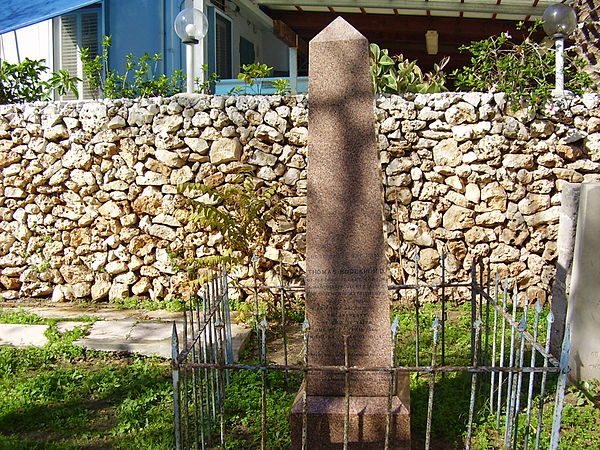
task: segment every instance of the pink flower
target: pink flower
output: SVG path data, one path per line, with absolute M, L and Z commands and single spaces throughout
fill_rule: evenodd
M 546 115 L 553 116 L 558 112 L 559 108 L 553 103 L 549 104 L 547 104 L 545 110 Z

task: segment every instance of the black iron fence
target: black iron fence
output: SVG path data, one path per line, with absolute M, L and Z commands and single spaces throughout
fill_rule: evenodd
M 391 285 L 390 290 L 402 294 L 410 292 L 410 306 L 415 318 L 410 327 L 403 329 L 393 313 L 389 333 L 399 349 L 399 337 L 413 349 L 414 365 L 392 356 L 389 367 L 313 366 L 305 357 L 310 334 L 310 323 L 305 319 L 302 327 L 304 356 L 301 364 L 288 364 L 288 337 L 286 331 L 291 322 L 288 318 L 290 297 L 304 290 L 300 287 L 285 285 L 282 277 L 279 286 L 233 286 L 225 272 L 205 286 L 198 299 L 192 301 L 184 315 L 183 339 L 180 344 L 175 326 L 173 332 L 173 371 L 176 448 L 225 448 L 228 438 L 225 405 L 228 381 L 232 370 L 253 370 L 261 373 L 260 448 L 269 448 L 267 437 L 267 372 L 278 371 L 286 374 L 313 371 L 337 371 L 347 374 L 354 372 L 387 372 L 392 378 L 400 373 L 429 378 L 423 440 L 424 449 L 433 448 L 432 435 L 435 431 L 435 401 L 441 381 L 452 372 L 470 375 L 469 399 L 463 447 L 472 448 L 474 422 L 483 414 L 492 417 L 498 445 L 505 448 L 558 448 L 564 395 L 568 370 L 569 330 L 566 330 L 562 353 L 558 358 L 550 354 L 550 337 L 553 321 L 552 313 L 545 311 L 539 302 L 532 306 L 519 291 L 515 283 L 491 274 L 490 268 L 479 262 L 473 265 L 470 280 L 466 282 L 451 282 L 446 278 L 444 254 L 440 260 L 441 276 L 438 284 Z M 254 328 L 259 362 L 250 365 L 233 361 L 229 304 L 229 293 L 233 288 L 250 292 L 254 305 Z M 283 364 L 270 364 L 267 331 L 271 325 L 260 312 L 259 301 L 261 293 L 268 293 L 278 300 L 280 311 L 278 328 L 283 351 Z M 459 304 L 468 305 L 468 311 L 462 320 L 467 321 L 469 342 L 461 359 L 447 354 L 447 330 L 452 321 L 448 314 Z M 422 317 L 424 307 L 431 316 L 431 307 L 421 304 L 421 295 L 426 290 L 437 293 L 439 297 L 433 322 L 426 325 Z M 302 434 L 302 448 L 306 448 L 308 431 L 305 425 Z M 552 409 L 550 422 L 541 420 L 547 409 Z M 348 429 L 344 428 L 344 449 L 348 444 Z M 385 435 L 383 448 L 390 448 L 389 437 Z M 550 442 L 541 440 L 550 433 Z M 554 397 L 554 403 L 547 401 L 552 393 Z M 304 415 L 307 408 L 304 397 Z

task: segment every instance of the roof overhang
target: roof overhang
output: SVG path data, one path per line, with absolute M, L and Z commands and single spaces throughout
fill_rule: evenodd
M 526 22 L 541 18 L 545 9 L 551 4 L 561 0 L 331 0 L 243 0 L 253 2 L 273 19 L 275 34 L 291 47 L 296 47 L 302 54 L 307 54 L 309 41 L 338 16 L 342 16 L 372 42 L 378 43 L 382 48 L 387 48 L 391 54 L 401 54 L 411 60 L 417 60 L 422 68 L 429 70 L 446 55 L 451 59 L 446 69 L 449 71 L 467 64 L 470 57 L 468 53 L 460 51 L 460 46 L 508 31 L 518 42 L 528 34 L 526 30 L 518 30 L 517 22 Z M 429 51 L 426 40 L 427 33 L 432 33 L 435 40 L 435 50 Z M 534 39 L 543 39 L 543 32 L 537 32 Z
M 327 12 L 342 14 L 379 14 L 473 18 L 482 19 L 493 19 L 517 21 L 541 18 L 546 7 L 558 0 L 251 0 L 255 3 L 274 11 Z

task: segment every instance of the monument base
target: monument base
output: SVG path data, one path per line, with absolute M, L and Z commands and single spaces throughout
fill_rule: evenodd
M 346 408 L 345 397 L 315 396 L 306 396 L 307 419 L 306 436 L 306 449 L 323 450 L 344 449 L 344 424 Z M 348 449 L 384 449 L 385 436 L 388 410 L 388 397 L 363 397 L 351 396 L 349 404 Z M 410 449 L 410 404 L 407 396 L 401 395 L 402 399 L 395 395 L 392 399 L 390 419 L 389 449 Z M 297 395 L 291 411 L 292 450 L 302 450 L 303 407 L 304 387 L 302 387 Z

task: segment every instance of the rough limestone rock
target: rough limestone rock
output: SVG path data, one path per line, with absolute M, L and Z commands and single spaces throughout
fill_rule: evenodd
M 471 210 L 457 205 L 453 205 L 443 214 L 443 227 L 449 230 L 461 230 L 471 228 L 475 223 L 473 217 L 475 213 Z
M 216 254 L 223 240 L 200 232 L 178 214 L 187 198 L 199 198 L 199 193 L 178 194 L 177 184 L 200 181 L 220 190 L 234 180 L 241 169 L 253 172 L 257 188 L 277 183 L 284 206 L 277 220 L 269 224 L 268 256 L 260 265 L 260 281 L 278 277 L 278 260 L 283 260 L 285 282 L 302 284 L 305 270 L 308 112 L 306 96 L 210 96 L 186 94 L 171 98 L 91 101 L 0 106 L 0 285 L 7 300 L 41 294 L 60 302 L 79 298 L 107 299 L 114 284 L 113 297 L 136 295 L 159 299 L 175 293 L 175 274 L 169 254 L 190 257 Z M 448 249 L 447 270 L 457 280 L 468 280 L 470 261 L 479 256 L 504 273 L 514 275 L 531 300 L 549 294 L 556 256 L 556 239 L 563 182 L 600 182 L 600 94 L 566 98 L 555 116 L 509 110 L 502 94 L 444 93 L 379 96 L 375 99 L 376 135 L 381 166 L 387 251 L 395 281 L 406 280 L 415 275 L 413 266 L 404 263 L 418 251 L 422 254 L 420 270 L 427 281 L 439 275 L 439 251 Z M 251 273 L 241 269 L 239 283 L 251 283 Z
M 433 148 L 433 158 L 436 165 L 456 167 L 462 163 L 462 152 L 459 150 L 457 142 L 453 139 L 447 139 L 443 140 Z
M 210 153 L 210 162 L 215 165 L 235 161 L 239 161 L 242 153 L 242 147 L 240 142 L 237 138 L 235 139 L 221 138 L 211 144 Z

